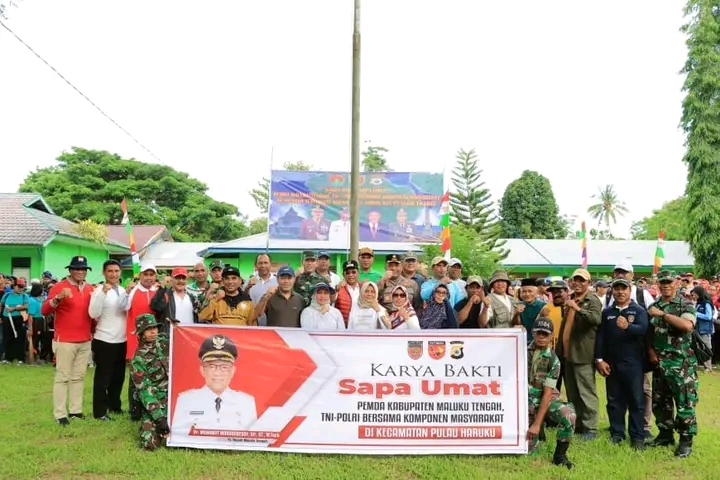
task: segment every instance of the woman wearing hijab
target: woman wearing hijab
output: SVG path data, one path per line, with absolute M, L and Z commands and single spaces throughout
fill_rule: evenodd
M 331 297 L 335 292 L 333 288 L 327 283 L 318 283 L 313 288 L 310 305 L 302 311 L 300 319 L 301 324 L 301 328 L 308 330 L 345 330 L 345 324 L 341 312 L 337 309 L 330 305 Z
M 404 286 L 398 285 L 391 292 L 392 302 L 389 309 L 387 318 L 389 326 L 389 329 L 396 330 L 410 329 L 411 330 L 419 330 L 420 326 L 418 318 L 412 305 L 409 299 L 408 291 Z M 383 327 L 387 326 L 383 322 Z
M 689 296 L 696 304 L 696 310 L 697 326 L 698 332 L 707 346 L 712 349 L 712 337 L 714 330 L 713 316 L 714 312 L 711 298 L 704 288 L 700 286 L 695 286 L 690 292 Z M 709 360 L 703 365 L 706 372 L 712 371 L 712 360 Z
M 376 284 L 372 282 L 366 282 L 361 286 L 356 308 L 352 308 L 349 315 L 348 326 L 348 330 L 372 330 L 382 328 L 388 328 L 389 324 L 387 312 L 378 302 L 378 288 Z
M 427 304 L 420 321 L 420 325 L 422 329 L 450 329 L 459 327 L 456 314 L 448 299 L 449 293 L 448 287 L 444 284 L 438 284 L 433 291 Z

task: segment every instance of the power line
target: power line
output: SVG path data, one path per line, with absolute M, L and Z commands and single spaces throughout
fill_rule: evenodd
M 55 72 L 58 76 L 81 96 L 106 118 L 157 161 L 162 164 L 163 163 L 160 158 L 122 126 L 108 114 L 103 110 L 78 88 L 71 82 L 21 38 L 3 22 L 1 20 L 0 25 L 6 30 L 48 67 Z

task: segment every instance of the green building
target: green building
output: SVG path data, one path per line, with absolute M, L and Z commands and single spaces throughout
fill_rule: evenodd
M 88 273 L 88 281 L 95 282 L 102 279 L 102 263 L 112 257 L 120 259 L 125 258 L 129 252 L 128 246 L 109 240 L 105 245 L 87 239 L 76 233 L 76 224 L 56 215 L 40 195 L 32 193 L 2 193 L 0 197 L 0 272 L 29 280 L 33 278 L 40 278 L 44 271 L 51 271 L 56 278 L 63 278 L 66 274 L 65 268 L 72 257 L 78 255 L 85 256 L 93 270 Z

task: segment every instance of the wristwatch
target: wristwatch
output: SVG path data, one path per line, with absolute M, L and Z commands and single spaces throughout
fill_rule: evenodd
M 595 361 L 596 363 L 600 363 L 603 362 L 603 359 L 596 359 Z

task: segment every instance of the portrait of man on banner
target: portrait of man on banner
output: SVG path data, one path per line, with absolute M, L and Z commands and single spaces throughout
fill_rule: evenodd
M 205 386 L 180 392 L 173 414 L 171 426 L 171 434 L 174 441 L 182 441 L 182 437 L 203 437 L 203 442 L 225 442 L 230 441 L 225 437 L 214 436 L 206 431 L 214 430 L 247 430 L 257 421 L 257 410 L 255 398 L 251 395 L 230 389 L 229 386 L 236 372 L 236 363 L 238 359 L 238 350 L 233 340 L 224 335 L 214 334 L 206 337 L 199 348 L 200 372 L 205 381 Z

